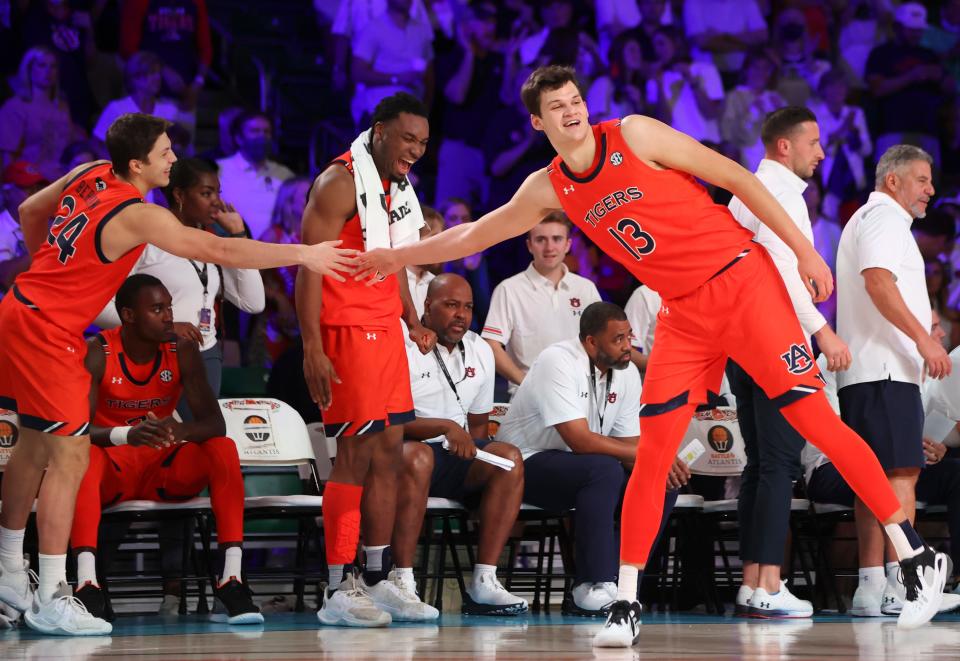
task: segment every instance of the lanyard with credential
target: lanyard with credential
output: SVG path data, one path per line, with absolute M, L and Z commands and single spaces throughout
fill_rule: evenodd
M 607 371 L 606 376 L 605 393 L 603 399 L 603 406 L 601 410 L 600 402 L 596 400 L 597 393 L 596 378 L 596 371 L 591 361 L 588 358 L 588 367 L 590 375 L 591 388 L 591 392 L 597 412 L 597 416 L 599 421 L 599 428 L 596 433 L 600 434 L 604 434 L 603 427 L 604 418 L 612 386 L 612 370 Z
M 200 331 L 203 333 L 210 330 L 212 318 L 211 309 L 207 306 L 208 298 L 208 265 L 205 261 L 201 270 L 193 260 L 188 260 L 196 273 L 199 280 L 203 288 L 203 298 L 200 313 L 199 323 Z
M 449 386 L 453 392 L 460 407 L 464 415 L 465 427 L 463 428 L 467 429 L 467 412 L 458 393 L 457 384 L 465 380 L 466 376 L 465 349 L 462 341 L 457 344 L 461 358 L 461 362 L 464 367 L 464 376 L 457 382 L 453 381 L 446 366 L 439 353 L 437 345 L 433 349 L 433 354 L 437 363 Z

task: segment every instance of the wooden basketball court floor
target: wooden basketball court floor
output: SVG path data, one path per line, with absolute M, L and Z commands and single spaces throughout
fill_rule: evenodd
M 864 619 L 827 615 L 804 621 L 760 621 L 701 615 L 645 615 L 640 645 L 628 650 L 593 650 L 591 638 L 602 622 L 554 615 L 533 615 L 516 618 L 485 618 L 444 615 L 438 625 L 395 625 L 386 629 L 366 630 L 320 627 L 313 613 L 270 614 L 263 626 L 246 627 L 212 624 L 198 616 L 175 618 L 120 616 L 110 637 L 70 638 L 43 637 L 24 629 L 0 632 L 0 661 L 27 659 L 304 659 L 397 660 L 472 659 L 524 660 L 529 659 L 718 659 L 863 659 L 960 659 L 960 615 L 943 615 L 922 629 L 906 632 L 897 629 L 894 618 Z

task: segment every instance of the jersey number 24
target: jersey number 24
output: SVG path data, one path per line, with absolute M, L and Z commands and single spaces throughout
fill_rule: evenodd
M 73 256 L 76 251 L 75 243 L 79 238 L 89 221 L 85 213 L 73 215 L 76 205 L 75 199 L 68 195 L 63 198 L 59 215 L 55 218 L 47 236 L 47 243 L 51 246 L 55 245 L 59 250 L 58 260 L 64 265 Z

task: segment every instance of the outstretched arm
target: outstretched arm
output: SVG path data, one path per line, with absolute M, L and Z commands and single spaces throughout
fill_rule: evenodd
M 783 208 L 755 176 L 737 163 L 704 146 L 692 138 L 652 118 L 636 115 L 623 119 L 623 134 L 633 152 L 639 157 L 662 167 L 683 171 L 730 191 L 736 196 L 798 256 L 798 267 L 804 284 L 816 302 L 826 300 L 833 291 L 833 279 L 828 267 Z
M 404 266 L 452 261 L 475 254 L 495 244 L 523 233 L 535 226 L 547 212 L 561 207 L 544 168 L 530 175 L 509 202 L 471 223 L 464 223 L 418 243 L 398 249 L 378 249 L 361 254 L 358 259 L 357 279 L 375 278 L 378 272 L 384 275 L 394 273 Z

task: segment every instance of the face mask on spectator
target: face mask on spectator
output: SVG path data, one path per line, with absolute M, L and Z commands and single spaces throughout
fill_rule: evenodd
M 266 137 L 256 137 L 243 140 L 241 146 L 241 151 L 248 161 L 255 163 L 261 162 L 267 159 L 271 152 L 272 147 L 271 140 Z

